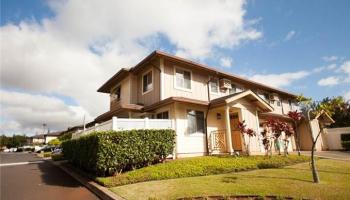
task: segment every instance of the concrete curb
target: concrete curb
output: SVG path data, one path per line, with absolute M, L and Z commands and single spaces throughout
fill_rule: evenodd
M 53 161 L 51 160 L 47 162 L 49 162 L 58 167 L 71 176 L 86 187 L 87 188 L 96 195 L 103 200 L 126 200 L 112 192 L 107 188 L 102 186 L 91 180 L 78 174 L 73 171 L 70 170 L 66 167 L 61 164 L 67 162 L 65 161 Z

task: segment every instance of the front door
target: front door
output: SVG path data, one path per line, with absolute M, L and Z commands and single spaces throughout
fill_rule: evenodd
M 230 115 L 230 123 L 231 131 L 232 145 L 234 150 L 237 151 L 242 151 L 242 141 L 241 134 L 238 128 L 239 118 L 238 113 L 233 113 L 231 114 Z

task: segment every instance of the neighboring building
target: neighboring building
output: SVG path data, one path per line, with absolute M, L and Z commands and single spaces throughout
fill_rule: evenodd
M 232 153 L 236 151 L 245 151 L 244 143 L 248 139 L 242 137 L 237 128 L 238 122 L 243 120 L 247 123 L 247 127 L 251 128 L 258 133 L 257 137 L 252 138 L 250 146 L 252 153 L 264 153 L 261 134 L 264 128 L 264 123 L 269 118 L 277 118 L 291 123 L 291 119 L 286 115 L 289 111 L 298 109 L 295 103 L 296 95 L 282 90 L 265 85 L 234 75 L 214 69 L 204 65 L 159 51 L 155 51 L 131 69 L 123 68 L 98 89 L 98 92 L 110 94 L 110 110 L 96 118 L 94 123 L 101 123 L 110 119 L 114 116 L 121 118 L 141 118 L 172 119 L 177 135 L 176 142 L 176 157 L 203 155 L 210 153 Z M 296 147 L 293 137 L 288 150 L 292 151 Z M 206 130 L 208 135 L 206 139 Z
M 57 131 L 59 132 L 51 132 L 50 134 L 50 132 L 46 134 L 39 134 L 31 137 L 31 143 L 34 144 L 48 144 L 48 142 L 59 137 L 62 133 L 62 131 Z

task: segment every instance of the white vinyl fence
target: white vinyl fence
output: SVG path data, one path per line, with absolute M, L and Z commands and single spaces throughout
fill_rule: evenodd
M 95 131 L 115 130 L 118 131 L 124 130 L 141 129 L 173 129 L 172 120 L 168 119 L 151 119 L 147 118 L 141 119 L 137 119 L 121 118 L 113 117 L 112 119 L 99 124 L 96 123 L 95 126 L 90 127 L 84 130 L 82 130 L 72 134 L 72 139 L 75 139 L 88 134 Z

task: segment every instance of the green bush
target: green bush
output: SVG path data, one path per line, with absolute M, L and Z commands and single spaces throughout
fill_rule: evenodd
M 62 153 L 58 154 L 54 154 L 51 156 L 53 161 L 57 161 L 64 160 L 64 157 Z
M 50 152 L 44 152 L 43 155 L 44 159 L 46 157 L 51 157 L 52 153 Z
M 79 168 L 92 172 L 97 175 L 101 176 L 110 175 L 124 171 L 143 167 L 155 163 L 163 161 L 167 156 L 173 152 L 175 141 L 175 132 L 169 129 L 157 130 L 150 129 L 148 130 L 112 131 L 107 131 L 95 132 L 77 139 L 65 141 L 62 143 L 63 153 L 67 159 Z
M 341 143 L 342 147 L 346 150 L 350 150 L 350 141 L 341 141 Z
M 350 133 L 345 133 L 347 134 L 341 134 L 341 141 L 350 141 Z

